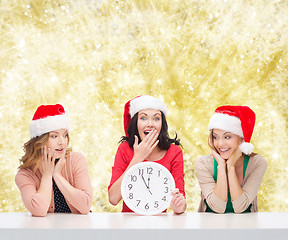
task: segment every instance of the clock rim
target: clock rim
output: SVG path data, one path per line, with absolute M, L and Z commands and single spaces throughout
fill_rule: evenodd
M 164 166 L 161 164 L 151 161 L 145 161 L 136 164 L 129 169 L 127 171 L 123 177 L 121 184 L 121 194 L 123 201 L 133 212 L 142 215 L 156 215 L 160 214 L 171 205 L 170 204 L 172 198 L 171 196 L 170 201 L 167 202 L 165 209 L 155 213 L 151 213 L 142 211 L 138 211 L 139 209 L 136 208 L 137 211 L 135 211 L 133 206 L 131 209 L 130 205 L 129 207 L 126 200 L 130 201 L 129 200 L 124 194 L 125 198 L 125 200 L 123 196 L 124 190 L 124 183 L 125 178 L 127 178 L 130 173 L 131 172 L 140 167 L 142 167 L 139 165 L 145 165 L 143 166 L 150 164 L 151 166 L 151 164 L 159 168 L 161 168 L 170 176 L 173 181 L 172 182 L 174 189 L 176 188 L 176 184 L 173 176 L 169 170 Z M 165 205 L 166 204 L 162 205 L 165 206 Z

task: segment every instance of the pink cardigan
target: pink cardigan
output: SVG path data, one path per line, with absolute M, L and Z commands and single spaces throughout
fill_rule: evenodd
M 61 173 L 66 180 L 75 188 L 78 190 L 73 198 L 73 201 L 70 202 L 66 201 L 72 213 L 76 213 L 85 214 L 89 213 L 92 201 L 92 187 L 91 182 L 89 176 L 85 158 L 83 154 L 76 152 L 71 152 L 67 158 L 66 163 Z M 20 169 L 16 175 L 15 180 L 16 184 L 20 190 L 22 199 L 25 206 L 28 210 L 34 216 L 44 216 L 48 213 L 53 213 L 55 208 L 54 201 L 54 194 L 52 189 L 52 195 L 51 200 L 45 199 L 43 195 L 37 192 L 40 186 L 41 178 L 42 176 L 38 168 L 35 174 L 31 169 Z

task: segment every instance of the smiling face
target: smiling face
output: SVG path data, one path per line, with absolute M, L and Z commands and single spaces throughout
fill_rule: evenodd
M 65 153 L 69 142 L 68 131 L 65 129 L 59 129 L 61 130 L 57 130 L 49 132 L 49 136 L 47 144 L 47 148 L 50 148 L 52 155 L 55 151 L 56 153 L 56 157 L 54 158 L 59 158 Z
M 230 132 L 228 132 L 224 130 L 217 129 L 213 129 L 212 134 L 212 138 L 213 144 L 216 149 L 222 158 L 228 160 L 231 155 L 234 151 L 238 147 L 242 140 L 241 139 L 239 136 Z
M 162 118 L 161 111 L 152 109 L 146 109 L 138 112 L 138 117 L 137 126 L 139 134 L 141 141 L 147 136 L 150 131 L 155 130 L 159 133 L 160 133 L 162 124 Z

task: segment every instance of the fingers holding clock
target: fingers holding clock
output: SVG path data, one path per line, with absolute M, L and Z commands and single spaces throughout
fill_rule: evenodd
M 186 207 L 186 200 L 184 196 L 180 192 L 178 188 L 175 188 L 172 192 L 171 194 L 173 195 L 172 200 L 171 199 L 170 205 L 172 209 L 175 213 L 181 213 L 185 211 Z
M 171 207 L 173 205 L 177 205 L 177 204 L 179 201 L 181 195 L 183 196 L 179 191 L 178 187 L 177 189 L 176 187 L 172 192 L 173 193 L 171 193 L 173 197 L 172 198 L 172 199 L 170 203 Z

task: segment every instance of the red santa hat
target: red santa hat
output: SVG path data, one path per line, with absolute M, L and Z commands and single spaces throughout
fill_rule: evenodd
M 55 104 L 57 105 L 42 105 L 38 107 L 30 123 L 30 134 L 31 138 L 33 138 L 49 132 L 52 131 L 61 129 L 65 129 L 69 131 L 69 120 L 66 114 L 63 106 L 59 104 Z
M 226 106 L 222 106 L 217 108 L 214 113 L 210 119 L 208 126 L 209 130 L 214 129 L 219 129 L 223 130 L 228 131 L 241 137 L 244 138 L 244 142 L 240 144 L 239 148 L 244 154 L 249 155 L 253 152 L 254 146 L 250 142 L 255 124 L 256 116 L 254 112 L 247 106 L 232 106 L 228 105 Z
M 126 136 L 128 137 L 128 128 L 131 121 L 131 120 L 136 113 L 142 110 L 148 109 L 152 109 L 159 110 L 166 116 L 167 116 L 167 108 L 164 102 L 161 100 L 157 98 L 150 96 L 146 95 L 142 95 L 134 98 L 135 99 L 130 100 L 125 104 L 124 109 L 124 128 Z

